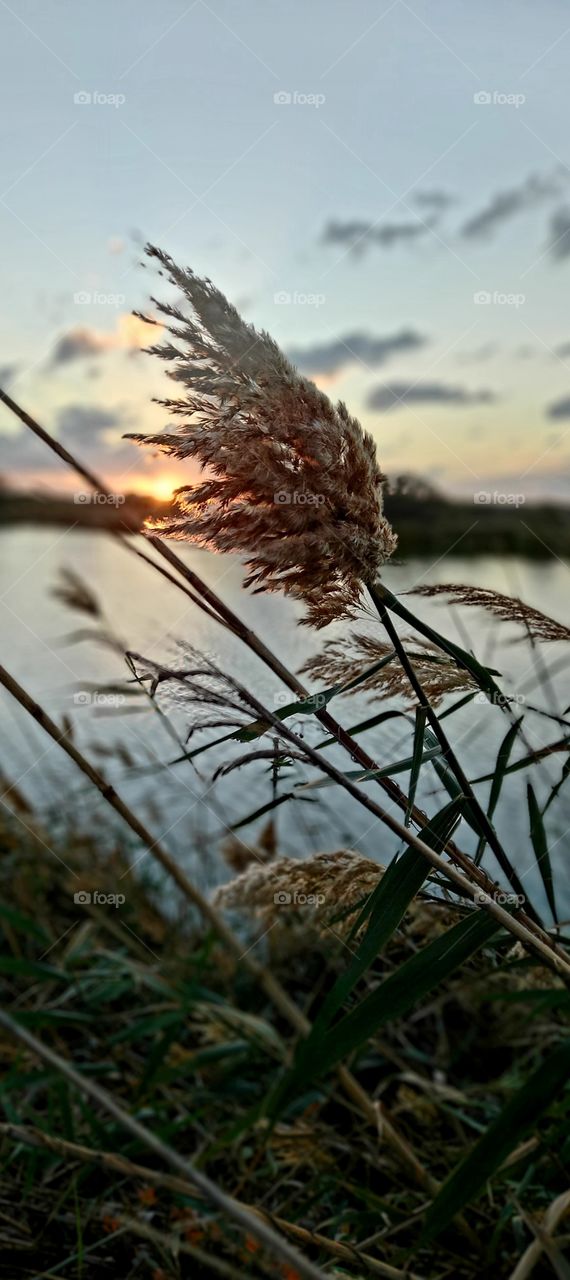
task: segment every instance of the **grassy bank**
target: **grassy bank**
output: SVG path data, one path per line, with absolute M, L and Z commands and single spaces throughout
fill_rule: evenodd
M 540 1221 L 569 1173 L 568 1101 L 560 1101 L 514 1150 L 466 1215 L 430 1244 L 418 1244 L 426 1201 L 425 1176 L 442 1183 L 560 1038 L 566 999 L 563 984 L 504 939 L 486 948 L 410 1016 L 390 1021 L 351 1062 L 355 1077 L 377 1108 L 376 1129 L 344 1097 L 332 1072 L 311 1083 L 269 1123 L 260 1110 L 281 1074 L 293 1043 L 290 1029 L 271 1007 L 263 993 L 186 914 L 166 919 L 147 880 L 125 874 L 134 854 L 119 847 L 109 861 L 98 859 L 97 841 L 83 834 L 59 843 L 20 803 L 19 817 L 3 811 L 0 916 L 3 935 L 2 985 L 22 1024 L 32 1029 L 88 1077 L 105 1086 L 159 1135 L 221 1181 L 232 1196 L 266 1214 L 331 1274 L 365 1276 L 383 1263 L 404 1276 L 411 1249 L 413 1275 L 508 1278 L 522 1252 L 540 1237 Z M 244 1238 L 192 1188 L 181 1188 L 148 1151 L 76 1094 L 54 1071 L 2 1033 L 2 1242 L 4 1274 L 15 1280 L 36 1276 L 143 1277 L 152 1280 L 217 1275 L 268 1275 L 293 1280 L 294 1271 L 270 1258 L 253 1235 Z M 310 1013 L 346 965 L 346 882 L 340 884 L 333 932 L 304 912 L 276 911 L 266 957 L 296 1003 Z M 417 898 L 391 942 L 353 991 L 352 1007 L 458 919 L 459 909 Z M 126 886 L 125 904 L 76 904 L 74 894 L 113 895 Z M 561 1245 L 552 1245 L 533 1273 L 549 1277 Z M 245 948 L 259 929 L 248 911 L 241 913 Z M 397 1125 L 400 1147 L 390 1140 L 389 1124 Z

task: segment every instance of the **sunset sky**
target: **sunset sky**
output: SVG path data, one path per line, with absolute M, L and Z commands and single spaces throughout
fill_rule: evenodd
M 0 384 L 119 490 L 148 490 L 162 497 L 191 474 L 180 464 L 154 458 L 121 438 L 125 431 L 160 429 L 165 417 L 151 397 L 166 392 L 161 364 L 139 353 L 145 327 L 129 314 L 165 286 L 139 264 L 147 238 L 219 285 L 252 323 L 269 330 L 306 373 L 350 407 L 373 433 L 385 472 L 416 471 L 452 495 L 491 487 L 570 500 L 570 179 L 567 118 L 570 16 L 564 0 L 477 0 L 379 0 L 289 0 L 193 0 L 101 0 L 95 5 L 62 6 L 57 0 L 2 1 L 0 55 L 2 106 L 0 220 L 3 265 Z M 59 491 L 74 480 L 0 409 L 0 474 L 13 483 Z

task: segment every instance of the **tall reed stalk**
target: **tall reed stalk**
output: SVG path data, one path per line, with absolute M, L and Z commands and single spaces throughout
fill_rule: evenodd
M 300 698 L 310 697 L 306 688 L 250 628 L 222 601 L 220 597 L 155 534 L 150 534 L 148 540 L 154 548 L 176 571 L 190 588 L 190 597 L 198 607 L 223 624 L 253 652 Z M 76 458 L 0 388 L 0 398 L 14 414 L 58 456 L 98 493 L 107 494 L 108 489 L 97 475 Z M 315 715 L 327 730 L 364 770 L 376 770 L 375 762 L 335 720 L 327 709 L 316 705 Z M 474 885 L 492 898 L 497 887 L 485 871 L 459 850 L 449 837 L 443 845 L 450 858 L 467 876 L 471 885 L 469 892 L 473 897 Z M 528 934 L 535 936 L 563 968 L 566 963 L 555 942 L 541 927 L 533 910 L 525 911 L 518 906 L 517 915 Z M 392 779 L 377 778 L 379 785 L 394 799 L 403 812 L 408 812 L 408 800 Z M 411 832 L 402 824 L 393 825 L 377 805 L 371 811 L 411 846 Z M 159 572 L 164 572 L 159 565 L 134 546 L 128 537 L 119 533 L 115 535 L 128 550 L 140 557 Z M 413 804 L 410 813 L 420 830 L 428 826 L 428 817 Z M 368 799 L 360 789 L 354 789 L 354 797 L 369 810 Z M 338 783 L 348 790 L 347 780 L 339 773 Z M 184 589 L 178 579 L 167 576 L 174 586 Z M 438 634 L 429 629 L 430 637 L 440 641 Z M 455 882 L 459 887 L 464 881 L 455 877 Z M 456 647 L 450 645 L 449 649 L 455 654 Z M 427 630 L 418 622 L 418 630 Z M 126 528 L 126 534 L 133 532 Z

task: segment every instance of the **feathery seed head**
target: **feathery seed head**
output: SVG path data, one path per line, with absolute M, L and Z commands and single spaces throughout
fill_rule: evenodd
M 394 660 L 375 671 L 356 688 L 347 690 L 348 694 L 370 691 L 374 700 L 396 697 L 404 697 L 411 706 L 416 700 L 410 690 L 408 678 L 397 658 L 391 644 L 368 632 L 354 630 L 345 635 L 326 641 L 321 652 L 307 660 L 300 670 L 313 680 L 338 685 L 348 684 L 374 664 L 393 655 Z M 403 637 L 415 670 L 433 706 L 438 705 L 447 693 L 474 690 L 478 687 L 468 672 L 460 667 L 434 644 L 422 638 Z
M 207 475 L 203 482 L 177 490 L 173 512 L 151 526 L 169 537 L 190 540 L 216 551 L 244 554 L 249 572 L 245 583 L 258 591 L 282 591 L 306 603 L 308 623 L 318 627 L 355 610 L 364 584 L 375 579 L 381 566 L 394 550 L 397 538 L 382 513 L 382 474 L 377 463 L 374 442 L 341 402 L 335 405 L 313 383 L 299 374 L 267 333 L 248 325 L 210 281 L 179 267 L 163 252 L 149 245 L 147 254 L 159 261 L 169 281 L 180 289 L 191 312 L 189 316 L 172 304 L 156 302 L 170 340 L 149 350 L 169 363 L 168 375 L 182 386 L 182 398 L 159 401 L 175 419 L 175 429 L 160 435 L 130 437 L 182 459 L 196 458 Z

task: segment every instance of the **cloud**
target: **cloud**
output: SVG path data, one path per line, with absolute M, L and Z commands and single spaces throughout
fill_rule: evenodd
M 405 407 L 409 404 L 430 404 L 451 405 L 464 407 L 472 405 L 493 403 L 496 399 L 495 394 L 489 390 L 471 391 L 463 387 L 434 382 L 419 382 L 408 384 L 401 382 L 378 386 L 371 391 L 367 401 L 367 408 L 384 412 Z
M 469 239 L 489 239 L 501 224 L 523 211 L 534 207 L 542 202 L 560 195 L 562 189 L 560 177 L 544 179 L 531 174 L 522 185 L 495 194 L 480 211 L 470 217 L 462 226 L 460 232 L 463 237 Z
M 431 209 L 435 213 L 443 212 L 447 207 L 455 202 L 456 198 L 449 193 L 441 189 L 431 189 L 417 192 L 414 198 L 415 203 L 426 208 Z
M 28 469 L 38 465 L 43 459 L 44 452 L 49 457 L 49 452 L 43 449 L 40 443 L 32 436 L 31 432 L 22 427 L 15 431 L 6 432 L 0 431 L 0 452 L 2 473 L 24 469 Z M 48 465 L 55 466 L 57 460 L 53 456 L 53 461 L 49 461 Z
M 82 404 L 71 404 L 60 409 L 56 417 L 56 436 L 61 443 L 72 451 L 76 448 L 81 456 L 89 455 L 90 461 L 96 460 L 101 466 L 125 464 L 133 459 L 133 447 L 125 444 L 120 437 L 126 428 L 132 425 L 132 418 L 129 412 L 120 406 L 108 409 Z M 22 427 L 15 431 L 0 433 L 0 448 L 3 470 L 13 472 L 35 470 L 61 470 L 61 463 L 52 453 L 40 444 L 30 431 Z
M 546 412 L 547 417 L 551 419 L 570 419 L 570 396 L 566 396 L 547 407 Z
M 89 356 L 98 356 L 109 349 L 109 344 L 103 336 L 87 328 L 76 328 L 63 335 L 58 341 L 51 356 L 51 364 L 58 366 Z
M 377 224 L 361 220 L 331 221 L 326 226 L 321 239 L 324 244 L 344 245 L 355 253 L 362 253 L 372 245 L 376 244 L 383 248 L 389 249 L 401 243 L 412 243 L 430 232 L 430 224 L 419 220 L 415 222 Z
M 549 251 L 555 261 L 561 261 L 570 256 L 570 208 L 562 207 L 551 217 L 550 228 Z
M 135 351 L 155 340 L 161 328 L 146 323 L 139 317 L 128 313 L 118 315 L 115 331 L 101 331 L 85 326 L 79 326 L 70 330 L 60 337 L 51 355 L 49 363 L 53 366 L 59 366 L 90 357 L 98 358 L 107 352 L 116 350 Z
M 458 353 L 457 358 L 458 363 L 483 363 L 495 357 L 499 351 L 499 345 L 493 341 L 489 341 L 472 350 Z
M 105 437 L 105 433 L 121 429 L 131 420 L 129 415 L 122 409 L 111 410 L 78 404 L 70 404 L 60 410 L 57 419 L 57 434 L 62 443 L 69 444 L 73 443 L 92 444 L 98 442 Z
M 412 329 L 406 329 L 384 337 L 377 337 L 361 331 L 353 333 L 326 343 L 291 350 L 288 354 L 291 360 L 301 372 L 313 375 L 337 373 L 346 366 L 361 361 L 365 364 L 374 367 L 381 365 L 396 354 L 418 349 L 427 343 L 427 339 Z
M 14 363 L 10 364 L 0 365 L 0 386 L 7 388 L 18 372 L 18 365 Z

